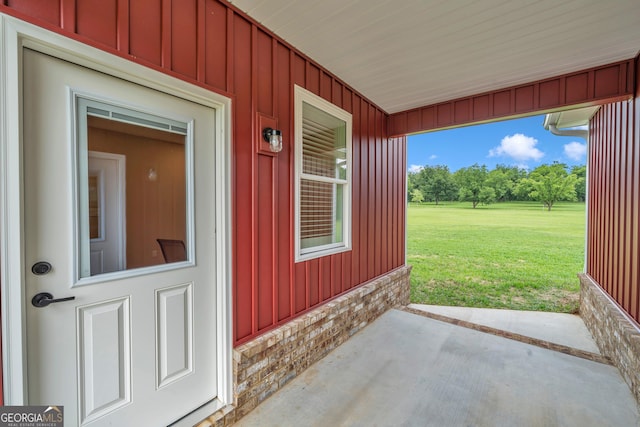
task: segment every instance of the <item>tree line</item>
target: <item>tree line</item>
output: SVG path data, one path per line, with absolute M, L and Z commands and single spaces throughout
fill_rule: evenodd
M 544 164 L 530 171 L 513 166 L 498 165 L 492 170 L 488 170 L 486 166 L 477 164 L 460 169 L 453 173 L 445 165 L 426 166 L 419 171 L 408 173 L 408 201 L 419 203 L 423 202 L 462 201 L 471 202 L 474 209 L 480 204 L 513 201 L 540 201 L 549 211 L 557 201 L 585 201 L 586 189 L 586 165 L 568 167 L 566 164 L 555 162 L 551 164 Z

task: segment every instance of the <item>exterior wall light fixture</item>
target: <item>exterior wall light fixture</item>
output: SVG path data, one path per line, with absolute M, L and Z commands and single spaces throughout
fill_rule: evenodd
M 272 127 L 268 127 L 263 129 L 262 134 L 265 141 L 269 143 L 269 147 L 272 152 L 276 153 L 282 151 L 282 131 L 275 129 L 270 128 Z

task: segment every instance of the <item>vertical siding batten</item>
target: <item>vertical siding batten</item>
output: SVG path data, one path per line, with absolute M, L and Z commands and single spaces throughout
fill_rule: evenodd
M 306 263 L 294 263 L 295 275 L 295 286 L 292 286 L 296 301 L 294 314 L 298 314 L 304 312 L 309 306 L 309 291 L 308 266 Z M 299 54 L 292 51 L 291 69 L 292 71 L 292 84 L 306 87 L 306 61 Z M 293 119 L 290 125 L 290 133 L 292 136 L 291 165 L 295 165 L 295 143 L 294 139 L 295 135 L 295 125 Z M 291 186 L 291 195 L 292 201 L 291 206 L 293 211 L 295 208 L 293 201 L 295 198 L 294 190 Z M 295 245 L 293 241 L 295 234 L 291 235 L 292 246 Z M 293 97 L 293 89 L 290 91 Z M 291 103 L 293 106 L 293 99 Z
M 361 222 L 360 209 L 361 191 L 360 187 L 361 165 L 361 157 L 359 149 L 360 145 L 360 126 L 359 113 L 360 109 L 356 96 L 353 92 L 351 96 L 353 120 L 352 129 L 353 129 L 352 142 L 352 195 L 351 218 L 352 239 L 351 264 L 352 270 L 350 287 L 359 282 L 359 266 L 360 262 L 359 257 L 360 249 L 360 226 Z
M 604 134 L 604 139 L 606 166 L 604 178 L 607 183 L 604 187 L 605 198 L 604 226 L 604 236 L 606 236 L 606 247 L 604 260 L 605 268 L 605 273 L 603 277 L 605 288 L 609 294 L 615 298 L 617 297 L 612 286 L 612 270 L 610 267 L 611 263 L 612 243 L 613 231 L 612 233 L 613 222 L 611 217 L 613 185 L 611 185 L 612 181 L 612 172 L 613 156 L 612 137 L 611 132 Z M 608 106 L 606 110 L 606 121 L 613 124 L 613 131 L 615 131 L 616 124 L 611 122 L 612 112 L 612 106 Z
M 129 53 L 130 49 L 129 42 L 130 22 L 130 0 L 119 0 L 117 8 L 116 31 L 116 49 L 123 52 Z
M 381 218 L 381 269 L 386 272 L 389 268 L 388 255 L 388 243 L 389 227 L 384 226 L 389 223 L 388 218 L 389 207 L 388 198 L 388 170 L 387 168 L 388 162 L 384 160 L 388 159 L 389 140 L 382 138 L 381 143 L 381 156 L 383 160 L 379 174 L 381 175 L 381 201 L 382 205 Z M 386 133 L 386 121 L 385 121 L 382 133 L 384 136 Z
M 233 89 L 235 86 L 235 77 L 234 73 L 235 65 L 234 57 L 235 47 L 234 29 L 235 15 L 233 9 L 229 8 L 225 8 L 226 12 L 227 27 L 226 36 L 226 86 L 225 90 L 230 93 L 233 93 Z M 234 168 L 234 177 L 237 172 Z M 235 121 L 234 123 L 234 130 L 235 128 Z M 217 1 L 215 4 L 219 4 Z M 224 5 L 222 5 L 223 9 Z
M 620 162 L 620 147 L 621 143 L 620 136 L 620 103 L 614 105 L 612 113 L 615 118 L 617 125 L 615 129 L 611 143 L 612 153 L 611 157 L 612 167 L 611 175 L 612 189 L 610 196 L 610 200 L 611 242 L 611 260 L 618 260 L 619 252 L 618 253 L 620 235 L 619 206 Z M 611 275 L 611 284 L 618 299 L 624 307 L 624 302 L 618 274 L 618 264 L 611 263 L 610 273 Z
M 283 151 L 277 155 L 271 157 L 272 169 L 272 176 L 271 183 L 273 190 L 273 197 L 271 201 L 271 211 L 272 223 L 270 239 L 271 239 L 272 262 L 272 275 L 271 279 L 272 293 L 272 325 L 277 324 L 281 318 L 282 311 L 288 312 L 289 305 L 288 292 L 281 296 L 281 275 L 286 276 L 289 268 L 288 264 L 283 267 L 283 273 L 280 272 L 280 262 L 282 258 L 281 250 L 288 256 L 288 233 L 282 233 L 283 239 L 278 238 L 281 234 L 281 225 L 279 212 L 285 213 L 289 203 L 284 203 L 285 209 L 282 208 L 282 193 L 280 180 L 281 168 L 281 155 L 285 160 L 288 152 L 286 148 L 287 140 L 283 137 Z M 280 105 L 281 101 L 280 78 L 279 46 L 277 40 L 265 33 L 266 38 L 269 42 L 271 56 L 270 60 L 271 66 L 270 74 L 271 78 L 271 113 L 277 123 L 277 128 L 282 130 L 286 120 L 280 120 Z M 262 129 L 258 128 L 256 137 L 260 140 Z M 286 78 L 288 72 L 285 67 L 283 74 Z M 290 191 L 286 187 L 286 192 Z
M 306 262 L 308 274 L 309 292 L 309 301 L 306 308 L 317 305 L 321 300 L 321 296 L 322 292 L 321 288 L 320 273 L 321 269 L 319 264 L 320 260 L 317 258 Z
M 602 283 L 606 283 L 605 274 L 606 274 L 605 265 L 606 248 L 607 244 L 605 228 L 607 223 L 604 217 L 606 196 L 605 192 L 606 190 L 605 184 L 606 180 L 606 167 L 608 163 L 608 159 L 605 157 L 606 153 L 606 144 L 604 140 L 604 118 L 601 118 L 600 129 L 600 156 L 601 168 L 598 186 L 599 196 L 598 217 L 601 221 L 597 224 L 599 236 L 598 240 L 600 248 L 599 247 L 598 267 L 599 279 Z
M 375 170 L 374 174 L 376 182 L 375 187 L 376 188 L 375 193 L 376 196 L 375 201 L 375 253 L 374 276 L 379 276 L 383 272 L 382 265 L 382 199 L 383 195 L 382 186 L 382 167 L 383 163 L 382 158 L 382 126 L 383 122 L 382 118 L 382 114 L 380 110 L 376 108 L 376 119 L 375 123 L 376 127 L 375 150 L 376 155 Z
M 606 156 L 606 144 L 604 140 L 604 132 L 603 117 L 600 124 L 600 148 L 601 170 L 601 174 L 599 178 L 599 203 L 598 216 L 601 221 L 597 224 L 599 236 L 598 240 L 600 248 L 598 263 L 599 279 L 601 282 L 606 284 L 606 277 L 605 261 L 607 243 L 606 236 L 606 218 L 604 217 L 606 205 L 606 187 L 605 185 L 608 160 Z
M 608 178 L 608 169 L 610 161 L 608 157 L 608 145 L 606 140 L 606 136 L 603 126 L 602 133 L 602 164 L 603 168 L 602 172 L 600 185 L 601 189 L 601 200 L 600 213 L 601 221 L 599 225 L 602 245 L 602 250 L 600 262 L 601 263 L 600 268 L 602 284 L 605 290 L 610 291 L 608 288 L 608 282 L 606 266 L 608 262 L 608 248 L 609 242 L 605 239 L 608 235 L 607 230 L 609 223 L 606 215 L 608 210 L 608 188 L 605 184 Z M 603 110 L 603 117 L 605 113 Z
M 252 326 L 251 335 L 256 334 L 260 329 L 260 323 L 262 310 L 261 303 L 261 290 L 260 269 L 261 265 L 260 258 L 258 228 L 258 213 L 255 208 L 260 205 L 259 199 L 258 178 L 259 171 L 257 171 L 258 163 L 257 155 L 251 143 L 257 132 L 257 114 L 259 102 L 258 63 L 258 29 L 255 23 L 249 21 L 250 29 L 249 49 L 250 55 L 250 106 L 248 123 L 251 137 L 243 141 L 243 145 L 248 151 L 247 155 L 250 160 L 248 173 L 250 177 L 250 198 L 251 202 L 249 210 L 251 233 L 252 262 L 248 265 L 251 271 L 252 297 Z
M 295 233 L 294 192 L 294 183 L 295 175 L 290 167 L 281 169 L 283 173 L 287 173 L 286 179 L 288 191 L 283 200 L 285 212 L 285 216 L 281 216 L 281 221 L 285 221 L 284 225 L 279 229 L 287 230 L 288 238 L 282 239 L 281 242 L 282 252 L 286 252 L 287 256 L 281 258 L 281 262 L 287 265 L 280 270 L 289 272 L 283 281 L 282 285 L 289 293 L 288 297 L 289 303 L 288 312 L 284 315 L 280 317 L 279 322 L 295 314 L 296 312 L 296 286 L 289 286 L 290 283 L 297 283 L 295 272 L 295 264 L 291 261 L 294 256 L 295 248 L 294 237 Z M 281 48 L 280 51 L 282 58 L 287 58 L 288 70 L 288 75 L 284 78 L 283 67 L 281 67 L 278 76 L 284 79 L 285 84 L 280 86 L 281 106 L 278 111 L 284 115 L 288 119 L 281 125 L 282 129 L 288 129 L 287 146 L 287 152 L 288 156 L 287 165 L 295 165 L 294 146 L 294 120 L 290 118 L 293 116 L 293 94 L 294 66 L 295 52 L 280 43 Z
M 172 4 L 171 0 L 162 0 L 161 25 L 161 35 L 162 39 L 161 46 L 162 51 L 161 56 L 161 67 L 168 69 L 172 69 L 172 17 L 171 12 Z
M 367 122 L 368 136 L 367 140 L 368 160 L 368 204 L 367 215 L 368 229 L 367 234 L 369 239 L 367 249 L 367 275 L 365 281 L 375 277 L 375 257 L 376 235 L 376 207 L 375 203 L 376 197 L 376 181 L 375 177 L 376 173 L 376 146 L 375 141 L 376 137 L 375 114 L 375 108 L 369 103 L 367 103 Z
M 620 188 L 619 193 L 619 207 L 620 211 L 619 218 L 619 222 L 620 226 L 619 231 L 619 250 L 618 254 L 619 264 L 618 280 L 620 281 L 622 288 L 622 297 L 625 302 L 626 310 L 629 312 L 631 308 L 631 286 L 624 286 L 625 283 L 629 283 L 629 264 L 624 261 L 628 260 L 629 250 L 627 246 L 629 239 L 629 230 L 628 223 L 630 216 L 627 209 L 630 202 L 627 196 L 627 178 L 633 172 L 627 169 L 629 144 L 620 142 L 620 147 L 619 184 Z M 628 103 L 621 103 L 621 132 L 628 136 Z
M 202 83 L 206 82 L 206 49 L 205 51 L 206 43 L 206 0 L 197 0 L 196 9 L 196 16 L 197 20 L 196 31 L 196 80 Z
M 75 4 L 75 0 L 62 0 L 60 4 L 60 24 L 61 28 L 67 31 L 74 33 L 76 32 L 76 23 Z M 3 3 L 7 5 L 7 2 Z
M 361 137 L 359 143 L 358 150 L 360 153 L 360 164 L 361 168 L 359 176 L 361 177 L 360 186 L 360 256 L 359 265 L 360 269 L 359 282 L 366 282 L 368 274 L 367 256 L 368 242 L 368 209 L 369 187 L 368 173 L 369 163 L 368 150 L 366 140 L 368 137 L 368 122 L 366 119 L 368 111 L 365 100 L 360 100 L 360 114 L 361 112 L 360 127 Z
M 628 167 L 630 158 L 629 145 L 622 142 L 628 140 L 630 135 L 629 130 L 629 115 L 630 111 L 628 102 L 621 103 L 622 109 L 622 121 L 620 131 L 621 135 L 620 152 L 620 203 L 619 207 L 620 211 L 620 261 L 618 267 L 618 277 L 621 283 L 629 283 L 630 270 L 627 266 L 631 266 L 631 250 L 629 233 L 631 232 L 630 213 L 631 200 L 629 198 L 630 193 L 629 180 L 629 175 L 631 172 Z M 623 286 L 623 296 L 628 313 L 632 311 L 631 290 L 632 286 Z

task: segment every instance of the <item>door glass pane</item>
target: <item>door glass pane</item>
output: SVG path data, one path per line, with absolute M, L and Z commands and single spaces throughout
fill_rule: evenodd
M 79 277 L 84 278 L 97 275 L 190 260 L 187 221 L 189 210 L 187 204 L 188 181 L 187 170 L 188 124 L 91 101 L 80 100 L 77 186 L 79 193 Z

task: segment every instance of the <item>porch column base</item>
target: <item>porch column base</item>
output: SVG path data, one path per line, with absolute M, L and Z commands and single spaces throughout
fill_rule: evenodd
M 585 324 L 591 333 L 602 354 L 610 358 L 630 388 L 636 400 L 640 405 L 640 328 L 634 320 L 630 318 L 598 284 L 588 274 L 580 274 L 581 293 L 580 298 L 580 314 Z

